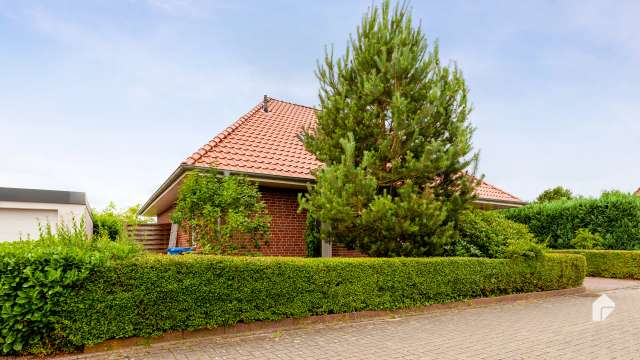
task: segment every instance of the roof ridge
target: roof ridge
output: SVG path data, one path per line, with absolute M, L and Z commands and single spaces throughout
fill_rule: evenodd
M 315 111 L 319 111 L 320 110 L 316 108 L 311 106 L 300 104 L 289 101 L 278 99 L 271 97 L 267 96 L 268 100 L 272 100 L 288 104 L 301 107 L 307 108 Z
M 210 150 L 205 148 L 206 146 L 213 147 L 218 144 L 236 129 L 244 123 L 244 122 L 255 114 L 255 112 L 262 109 L 262 101 L 256 105 L 248 112 L 243 115 L 239 118 L 233 123 L 218 134 L 185 159 L 182 163 L 191 165 L 201 159 L 206 152 Z
M 500 188 L 499 188 L 492 184 L 485 181 L 483 177 L 481 180 L 483 184 L 488 186 L 509 196 L 519 201 L 523 201 L 523 200 L 516 196 L 515 196 L 508 192 Z

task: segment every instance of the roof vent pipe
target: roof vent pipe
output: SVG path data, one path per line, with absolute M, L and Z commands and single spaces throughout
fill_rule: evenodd
M 266 94 L 265 93 L 263 100 L 263 110 L 266 114 L 267 113 L 269 112 L 268 107 L 268 98 Z

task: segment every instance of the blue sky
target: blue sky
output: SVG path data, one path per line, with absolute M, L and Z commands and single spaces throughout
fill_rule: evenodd
M 272 1 L 268 2 L 175 0 L 29 1 L 0 0 L 0 186 L 44 188 L 86 191 L 93 206 L 100 208 L 112 199 L 121 207 L 144 201 L 186 157 L 257 103 L 263 94 L 308 105 L 317 105 L 317 81 L 313 74 L 316 60 L 322 57 L 324 46 L 334 44 L 338 52 L 344 50 L 348 34 L 353 32 L 370 1 Z M 480 170 L 489 182 L 529 201 L 546 188 L 561 184 L 582 195 L 596 195 L 606 188 L 632 191 L 640 185 L 640 44 L 639 2 L 632 1 L 413 1 L 414 20 L 420 20 L 430 41 L 439 40 L 443 59 L 457 62 L 467 78 L 474 110 L 470 120 L 477 128 L 473 144 L 481 151 Z

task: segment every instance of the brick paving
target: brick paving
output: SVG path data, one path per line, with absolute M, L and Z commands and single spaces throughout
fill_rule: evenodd
M 525 301 L 391 318 L 314 325 L 298 329 L 231 336 L 220 336 L 185 340 L 142 347 L 136 347 L 109 352 L 68 356 L 63 359 L 89 359 L 93 360 L 114 359 L 387 359 L 640 359 L 640 282 L 603 279 L 586 279 L 585 285 L 589 291 L 584 294 Z M 604 322 L 591 321 L 591 303 L 602 293 L 606 293 L 616 304 L 615 310 Z

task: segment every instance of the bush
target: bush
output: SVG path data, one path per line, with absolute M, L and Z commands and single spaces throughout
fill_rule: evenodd
M 266 211 L 266 204 L 261 200 L 258 185 L 245 177 L 236 175 L 228 176 L 222 176 L 218 170 L 212 168 L 204 170 L 194 170 L 187 174 L 179 191 L 175 209 L 171 216 L 172 222 L 179 224 L 200 247 L 202 253 L 233 254 L 251 247 L 257 249 L 264 245 L 268 244 L 270 217 Z
M 531 239 L 521 240 L 509 241 L 506 248 L 504 250 L 503 258 L 514 259 L 537 260 L 542 259 L 546 250 L 544 246 L 538 243 Z
M 447 255 L 452 256 L 463 256 L 478 257 L 501 258 L 506 256 L 505 250 L 510 247 L 509 256 L 516 256 L 518 248 L 523 249 L 534 246 L 534 238 L 526 226 L 507 219 L 500 212 L 475 209 L 463 213 L 458 224 L 457 228 L 459 236 L 448 249 Z
M 307 247 L 307 257 L 321 257 L 321 251 L 322 241 L 320 235 L 320 229 L 319 222 L 310 214 L 312 213 L 307 212 L 306 224 L 304 236 Z
M 567 254 L 578 254 L 582 255 L 586 258 L 587 266 L 587 276 L 610 278 L 629 279 L 633 279 L 640 280 L 640 251 L 608 250 L 555 250 L 554 253 Z
M 50 227 L 42 228 L 39 240 L 0 243 L 0 301 L 3 305 L 0 309 L 0 354 L 20 352 L 31 353 L 49 353 L 57 349 L 66 349 L 69 345 L 59 327 L 62 320 L 60 314 L 62 299 L 68 300 L 84 282 L 89 274 L 113 260 L 121 260 L 132 257 L 141 251 L 137 245 L 122 241 L 112 241 L 106 237 L 89 239 L 82 225 L 73 224 L 72 228 L 59 227 L 55 236 Z
M 126 235 L 124 231 L 126 224 L 134 225 L 151 222 L 151 218 L 138 216 L 137 213 L 140 208 L 139 204 L 130 207 L 123 211 L 118 211 L 114 202 L 110 202 L 102 211 L 92 211 L 93 231 L 94 235 L 101 236 L 106 236 L 112 240 L 115 240 Z
M 579 229 L 576 233 L 574 238 L 570 241 L 572 248 L 579 249 L 590 250 L 595 248 L 600 247 L 603 242 L 602 238 L 599 234 L 595 234 L 591 233 L 588 229 Z
M 86 286 L 65 300 L 62 331 L 72 343 L 79 346 L 98 343 L 107 339 L 157 335 L 165 331 L 207 328 L 257 321 L 369 310 L 380 310 L 413 307 L 437 303 L 444 303 L 478 297 L 576 287 L 582 285 L 585 269 L 584 257 L 575 255 L 548 255 L 538 262 L 497 259 L 463 258 L 326 259 L 227 257 L 189 255 L 179 257 L 149 256 L 111 264 L 91 274 Z
M 640 249 L 640 197 L 616 192 L 605 193 L 598 199 L 590 199 L 584 198 L 531 204 L 520 208 L 503 210 L 506 217 L 514 221 L 528 225 L 529 229 L 539 241 L 546 242 L 549 247 L 559 249 L 572 248 L 571 242 L 574 238 L 577 231 L 583 228 L 600 235 L 603 240 L 601 246 L 606 249 L 621 249 L 625 250 Z

